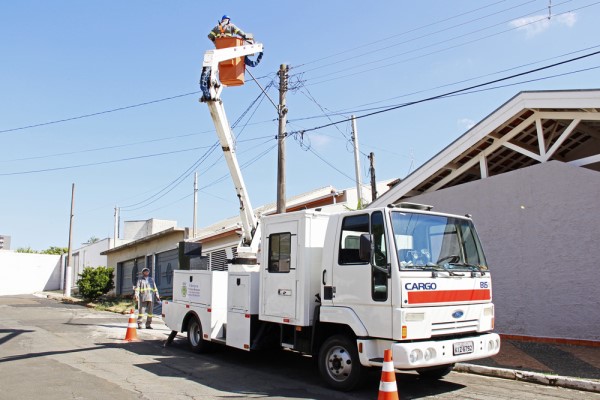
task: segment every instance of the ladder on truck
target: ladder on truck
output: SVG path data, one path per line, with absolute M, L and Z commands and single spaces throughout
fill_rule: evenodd
M 209 109 L 212 120 L 215 126 L 217 135 L 232 178 L 240 205 L 240 214 L 242 226 L 242 236 L 237 251 L 236 264 L 256 264 L 256 260 L 260 238 L 259 226 L 250 201 L 235 151 L 235 144 L 233 134 L 226 115 L 221 95 L 224 85 L 217 77 L 217 71 L 223 69 L 224 63 L 237 68 L 238 73 L 241 69 L 241 82 L 238 75 L 238 82 L 233 85 L 243 84 L 243 78 L 244 58 L 249 55 L 262 52 L 264 46 L 260 43 L 243 43 L 240 38 L 232 43 L 239 44 L 233 47 L 219 48 L 207 51 L 204 56 L 202 72 L 200 83 L 203 95 L 200 101 L 206 103 Z M 256 236 L 257 240 L 253 240 Z

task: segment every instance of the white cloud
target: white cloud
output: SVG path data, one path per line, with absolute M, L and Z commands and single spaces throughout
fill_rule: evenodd
M 475 121 L 472 120 L 468 118 L 462 118 L 457 121 L 457 125 L 461 128 L 468 130 L 472 128 L 475 124 Z
M 509 23 L 510 26 L 517 28 L 517 30 L 525 31 L 528 38 L 542 33 L 549 29 L 553 25 L 563 25 L 570 28 L 576 23 L 577 18 L 576 13 L 570 12 L 568 13 L 554 16 L 549 19 L 544 15 L 539 15 L 521 18 L 514 20 Z
M 310 145 L 314 147 L 317 150 L 321 150 L 325 148 L 331 142 L 331 138 L 322 135 L 316 134 L 310 136 Z

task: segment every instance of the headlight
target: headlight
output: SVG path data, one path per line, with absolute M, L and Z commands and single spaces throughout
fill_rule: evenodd
M 492 307 L 487 307 L 489 308 L 485 308 L 483 311 L 484 316 L 488 316 L 489 317 L 494 315 L 494 308 Z
M 428 361 L 435 358 L 436 357 L 436 353 L 435 349 L 431 348 L 429 348 L 425 350 L 424 355 L 424 360 L 427 361 Z
M 493 340 L 489 340 L 488 343 L 488 350 L 491 351 L 495 349 L 495 341 Z
M 408 313 L 405 315 L 405 319 L 407 322 L 412 321 L 423 321 L 424 319 L 424 313 Z
M 421 360 L 423 356 L 423 355 L 422 351 L 418 349 L 413 349 L 415 350 L 412 350 L 409 356 L 410 362 L 413 364 Z

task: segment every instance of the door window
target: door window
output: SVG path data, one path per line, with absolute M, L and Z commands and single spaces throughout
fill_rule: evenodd
M 383 215 L 379 210 L 371 215 L 371 235 L 373 247 L 372 266 L 372 298 L 376 301 L 383 301 L 387 300 L 388 294 L 388 254 Z
M 357 264 L 366 264 L 366 262 L 359 259 L 359 251 L 360 235 L 364 233 L 369 233 L 369 214 L 362 214 L 345 217 L 342 223 L 342 229 L 339 252 L 338 259 L 338 264 L 342 265 Z
M 291 233 L 285 233 L 271 234 L 269 237 L 269 248 L 268 271 L 272 273 L 286 273 L 290 272 L 291 252 Z

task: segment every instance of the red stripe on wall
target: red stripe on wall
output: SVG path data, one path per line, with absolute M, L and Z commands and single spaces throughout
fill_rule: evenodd
M 431 303 L 455 302 L 462 301 L 470 301 L 491 300 L 491 293 L 489 289 L 476 289 L 474 290 L 448 290 L 426 291 L 414 291 L 408 292 L 408 304 Z

